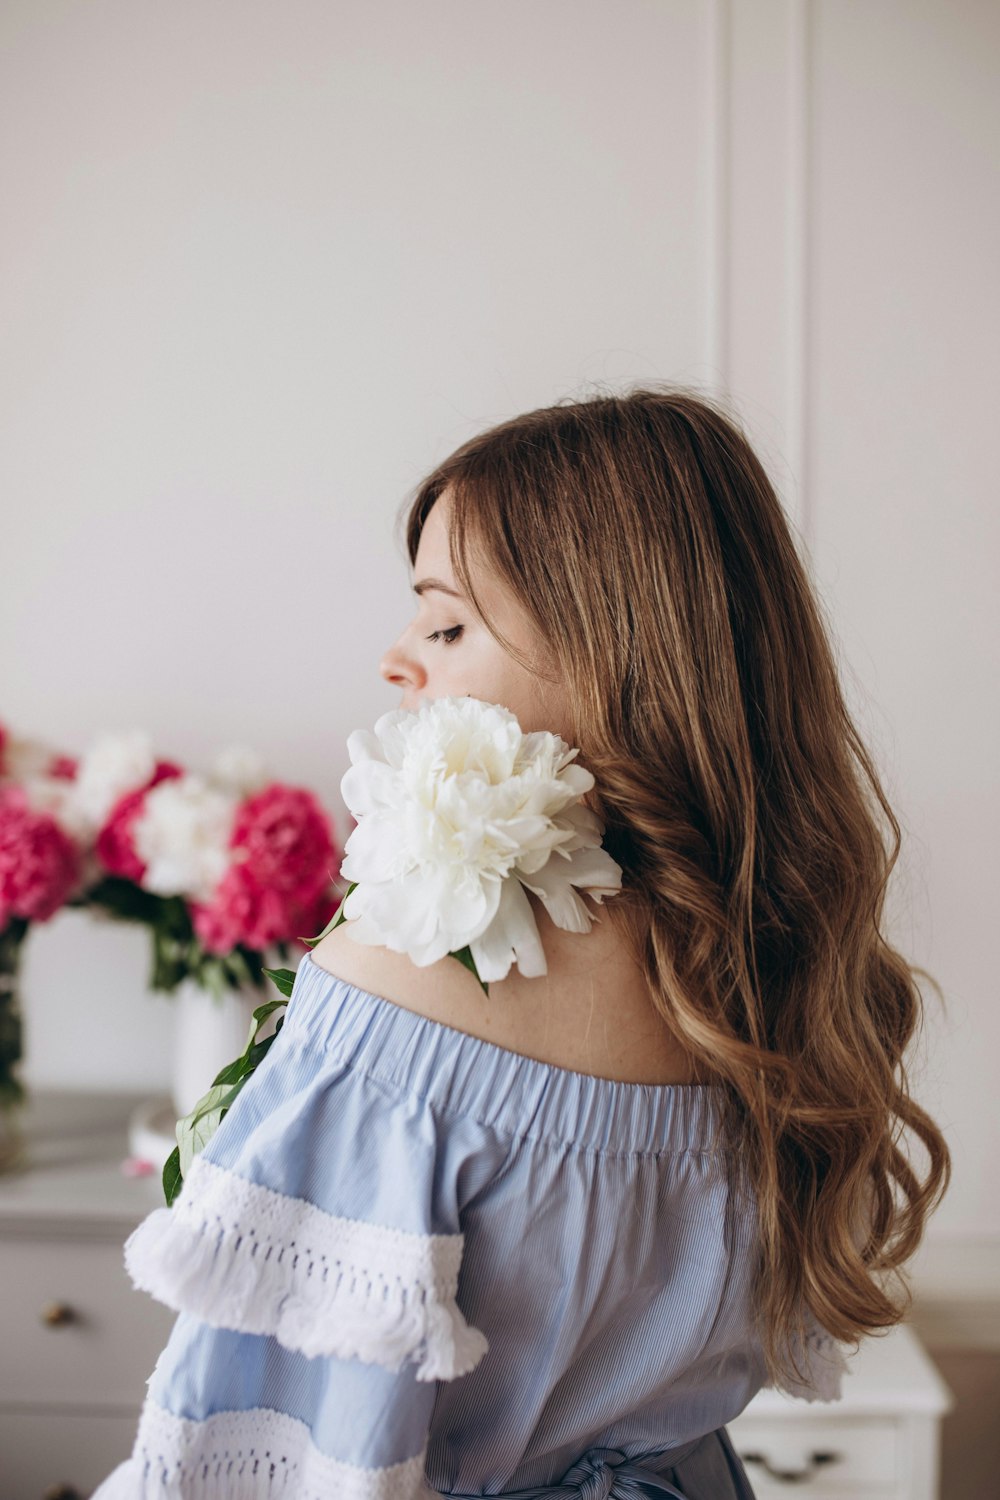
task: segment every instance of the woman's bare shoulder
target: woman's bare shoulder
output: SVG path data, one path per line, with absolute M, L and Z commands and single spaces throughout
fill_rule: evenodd
M 487 996 L 472 973 L 450 955 L 427 967 L 418 967 L 406 954 L 354 941 L 345 922 L 329 933 L 311 950 L 314 962 L 343 981 L 422 1016 L 524 1056 L 578 1072 L 621 1081 L 664 1085 L 696 1081 L 688 1059 L 675 1042 L 632 966 L 622 962 L 611 933 L 605 928 L 589 942 L 590 934 L 560 934 L 543 918 L 539 922 L 549 973 L 528 979 L 514 967 L 505 979 L 491 982 Z
M 452 1015 L 470 1014 L 478 999 L 485 1004 L 486 999 L 474 976 L 450 955 L 429 966 L 419 967 L 407 956 L 383 946 L 362 944 L 353 939 L 345 922 L 327 934 L 311 951 L 313 961 L 338 978 L 367 992 L 432 1019 L 455 1025 Z

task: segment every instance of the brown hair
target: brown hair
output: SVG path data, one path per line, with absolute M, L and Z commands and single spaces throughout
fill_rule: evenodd
M 679 388 L 656 385 L 534 410 L 471 438 L 433 470 L 407 502 L 406 545 L 412 563 L 427 513 L 446 486 L 452 499 L 450 543 L 454 576 L 484 619 L 469 566 L 484 565 L 513 595 L 545 641 L 571 702 L 580 761 L 596 778 L 589 802 L 606 823 L 604 845 L 623 868 L 622 893 L 605 904 L 645 974 L 661 1017 L 704 1075 L 722 1084 L 722 1125 L 753 1190 L 759 1233 L 756 1308 L 769 1385 L 806 1378 L 795 1355 L 809 1316 L 845 1345 L 904 1319 L 912 1297 L 902 1270 L 951 1178 L 950 1152 L 935 1122 L 910 1096 L 903 1056 L 922 1018 L 918 973 L 880 932 L 887 880 L 899 853 L 901 832 L 842 696 L 826 626 L 780 501 L 743 433 L 721 404 Z M 921 1138 L 930 1159 L 922 1182 L 898 1143 L 903 1126 Z M 896 1298 L 882 1282 L 891 1273 L 898 1281 Z M 501 646 L 523 659 L 486 619 Z M 892 833 L 886 849 L 880 813 Z

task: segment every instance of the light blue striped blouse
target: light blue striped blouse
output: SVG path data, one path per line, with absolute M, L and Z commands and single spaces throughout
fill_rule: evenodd
M 278 1495 L 304 1500 L 414 1500 L 499 1494 L 579 1500 L 652 1495 L 697 1500 L 752 1500 L 752 1491 L 725 1429 L 766 1380 L 760 1349 L 748 1331 L 748 1300 L 755 1242 L 755 1217 L 729 1193 L 730 1156 L 717 1145 L 718 1086 L 622 1084 L 533 1060 L 430 1020 L 332 976 L 307 954 L 300 963 L 282 1031 L 191 1170 L 173 1209 L 156 1209 L 127 1241 L 126 1264 L 134 1283 L 180 1313 L 149 1383 L 132 1457 L 104 1481 L 93 1499 L 261 1500 Z M 813 1379 L 791 1393 L 829 1400 L 840 1394 L 840 1350 L 818 1329 L 805 1352 Z

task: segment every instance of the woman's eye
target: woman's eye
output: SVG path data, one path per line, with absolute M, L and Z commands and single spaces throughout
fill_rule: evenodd
M 433 642 L 442 637 L 445 644 L 450 644 L 457 640 L 463 631 L 463 626 L 459 625 L 445 630 L 439 630 L 434 632 L 425 639 Z

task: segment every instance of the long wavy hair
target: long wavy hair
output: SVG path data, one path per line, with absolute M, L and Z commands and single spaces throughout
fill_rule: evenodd
M 797 1356 L 815 1323 L 846 1345 L 903 1320 L 913 1299 L 903 1269 L 951 1178 L 951 1156 L 940 1129 L 909 1094 L 904 1054 L 923 1016 L 917 974 L 934 981 L 890 946 L 881 930 L 886 883 L 900 851 L 900 828 L 845 704 L 824 620 L 782 505 L 738 423 L 717 400 L 659 383 L 618 395 L 566 400 L 501 423 L 462 444 L 410 493 L 400 518 L 411 563 L 428 513 L 446 487 L 452 500 L 450 544 L 454 576 L 500 644 L 530 670 L 538 671 L 491 622 L 475 593 L 473 568 L 484 567 L 512 594 L 550 649 L 553 671 L 568 689 L 580 760 L 596 777 L 588 802 L 605 822 L 604 845 L 623 868 L 622 892 L 604 906 L 647 978 L 657 1011 L 701 1075 L 721 1084 L 723 1143 L 742 1164 L 760 1229 L 755 1307 L 769 1385 L 809 1379 Z M 922 1140 L 930 1162 L 921 1181 L 902 1147 L 906 1127 Z

